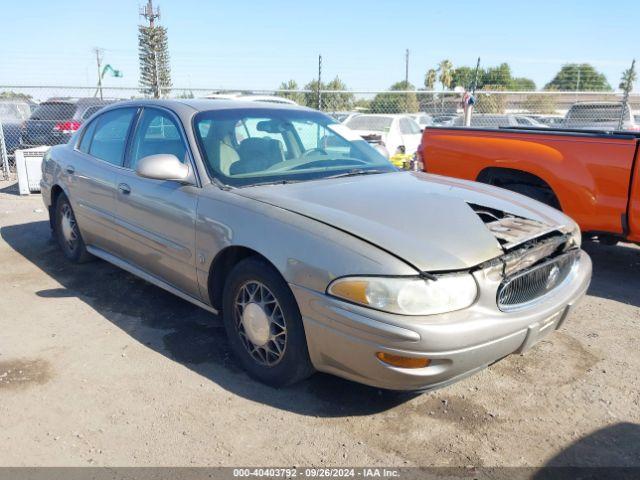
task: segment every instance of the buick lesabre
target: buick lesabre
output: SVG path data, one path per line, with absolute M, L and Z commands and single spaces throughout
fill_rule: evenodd
M 591 260 L 582 250 L 578 225 L 561 212 L 516 193 L 476 183 L 423 173 L 398 171 L 381 154 L 346 127 L 320 112 L 296 106 L 220 100 L 148 101 L 119 102 L 98 112 L 64 145 L 53 147 L 43 161 L 42 195 L 50 214 L 52 231 L 67 259 L 76 262 L 99 257 L 221 317 L 234 355 L 252 377 L 276 387 L 302 380 L 317 370 L 382 388 L 415 390 L 440 387 L 479 370 L 512 353 L 526 351 L 543 336 L 560 327 L 590 284 Z

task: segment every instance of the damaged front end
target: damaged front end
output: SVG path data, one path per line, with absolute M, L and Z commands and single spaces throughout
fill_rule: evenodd
M 540 221 L 528 219 L 482 206 L 470 204 L 471 208 L 476 212 L 501 245 L 504 254 L 478 266 L 476 272 L 495 286 L 496 302 L 499 309 L 506 312 L 525 308 L 553 291 L 567 280 L 579 261 L 580 241 L 579 232 L 564 232 L 556 227 L 548 225 Z

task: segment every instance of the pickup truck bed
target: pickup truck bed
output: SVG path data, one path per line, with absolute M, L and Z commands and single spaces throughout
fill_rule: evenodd
M 419 152 L 426 172 L 478 181 L 510 189 L 559 208 L 577 221 L 585 234 L 598 237 L 602 241 L 626 240 L 640 242 L 640 178 L 638 156 L 640 134 L 623 132 L 572 131 L 548 129 L 492 129 L 427 127 L 424 132 Z

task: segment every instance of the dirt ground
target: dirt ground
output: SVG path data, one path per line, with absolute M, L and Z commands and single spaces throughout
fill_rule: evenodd
M 640 249 L 625 244 L 615 247 L 586 244 L 594 263 L 594 279 L 588 295 L 564 326 L 523 356 L 514 355 L 461 382 L 438 391 L 416 395 L 382 391 L 321 374 L 291 388 L 277 391 L 250 380 L 231 358 L 221 324 L 215 317 L 100 260 L 79 266 L 68 263 L 50 239 L 46 214 L 39 195 L 19 197 L 14 183 L 0 183 L 0 466 L 219 466 L 429 466 L 534 466 L 549 465 L 640 466 Z

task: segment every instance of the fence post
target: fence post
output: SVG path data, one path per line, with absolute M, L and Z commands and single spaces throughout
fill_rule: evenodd
M 0 121 L 0 158 L 2 165 L 3 180 L 9 180 L 9 162 L 6 147 L 4 135 L 4 131 L 1 118 Z

